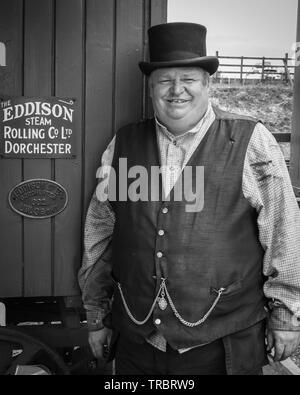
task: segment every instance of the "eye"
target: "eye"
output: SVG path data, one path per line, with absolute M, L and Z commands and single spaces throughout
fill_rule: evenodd
M 182 80 L 182 81 L 186 83 L 190 83 L 195 82 L 195 79 L 191 78 L 186 78 Z
M 160 82 L 158 83 L 165 84 L 169 83 L 172 81 L 168 79 L 163 79 L 158 81 Z

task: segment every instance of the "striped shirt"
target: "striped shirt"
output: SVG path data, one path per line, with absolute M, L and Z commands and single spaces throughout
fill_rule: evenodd
M 271 314 L 269 320 L 270 327 L 279 330 L 300 330 L 300 213 L 290 180 L 285 161 L 280 148 L 273 136 L 262 124 L 258 123 L 255 127 L 247 149 L 243 171 L 242 191 L 245 197 L 258 214 L 259 239 L 264 251 L 263 272 L 267 279 L 264 285 L 264 294 L 270 301 Z M 111 270 L 111 253 L 110 248 L 115 219 L 114 213 L 108 201 L 99 201 L 94 192 L 88 211 L 86 219 L 84 241 L 84 253 L 82 266 L 79 272 L 79 281 L 82 291 L 84 305 L 87 311 L 88 325 L 91 330 L 96 330 L 102 326 L 102 318 L 109 312 L 111 295 L 109 289 L 109 274 Z M 214 121 L 216 116 L 210 103 L 204 116 L 194 128 L 179 136 L 175 136 L 156 120 L 156 133 L 162 169 L 163 185 L 165 196 L 169 194 L 184 167 Z M 111 165 L 114 151 L 115 139 L 114 137 L 102 156 L 101 167 L 97 173 L 100 179 L 103 166 Z M 166 340 L 158 333 L 154 333 L 147 341 L 162 351 L 166 350 Z

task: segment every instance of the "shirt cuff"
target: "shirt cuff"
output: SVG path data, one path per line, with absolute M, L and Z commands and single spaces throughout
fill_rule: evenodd
M 105 316 L 106 315 L 102 309 L 95 309 L 91 310 L 87 310 L 86 312 L 87 322 L 88 331 L 97 331 L 104 328 L 103 321 L 103 319 Z
M 296 315 L 291 312 L 286 308 L 282 307 L 274 307 L 271 312 L 269 318 L 268 326 L 270 329 L 282 331 L 300 331 L 300 316 Z

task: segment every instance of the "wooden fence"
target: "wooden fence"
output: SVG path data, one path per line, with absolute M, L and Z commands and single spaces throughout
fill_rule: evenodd
M 220 62 L 220 67 L 214 78 L 216 80 L 230 79 L 239 80 L 242 84 L 245 80 L 270 81 L 284 81 L 292 85 L 295 71 L 295 65 L 291 64 L 294 60 L 288 56 L 287 52 L 283 58 L 252 57 L 224 56 L 220 56 L 217 50 L 216 55 Z M 228 59 L 231 63 L 226 63 Z

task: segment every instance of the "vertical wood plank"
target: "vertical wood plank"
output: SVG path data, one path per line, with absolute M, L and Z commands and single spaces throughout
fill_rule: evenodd
M 167 22 L 167 0 L 151 0 L 151 26 Z
M 295 68 L 294 83 L 294 98 L 293 127 L 293 131 L 291 137 L 291 152 L 290 173 L 293 185 L 300 188 L 300 114 L 299 110 L 300 106 L 300 64 Z M 297 30 L 297 34 L 296 41 L 300 44 L 300 0 L 298 0 L 298 9 Z M 300 190 L 298 188 L 296 191 L 298 197 L 300 197 Z
M 143 77 L 138 67 L 138 62 L 143 58 L 143 34 L 144 12 L 144 2 L 139 0 L 128 0 L 125 2 L 122 0 L 117 0 L 116 17 L 116 69 L 115 84 L 116 88 L 115 93 L 115 120 L 116 130 L 122 126 L 131 122 L 135 122 L 142 118 L 143 108 Z
M 0 296 L 22 296 L 23 258 L 25 262 L 25 296 L 49 296 L 52 288 L 54 296 L 78 294 L 77 273 L 81 258 L 82 207 L 86 207 L 93 187 L 95 172 L 103 150 L 118 127 L 129 122 L 135 122 L 141 118 L 143 110 L 143 78 L 137 64 L 143 57 L 145 49 L 145 25 L 161 23 L 163 1 L 153 0 L 59 0 L 23 0 L 0 0 L 0 37 L 7 45 L 7 66 L 0 69 L 0 95 L 50 96 L 73 97 L 77 99 L 78 116 L 77 122 L 77 157 L 73 160 L 56 160 L 54 167 L 50 160 L 23 160 L 10 160 L 0 159 L 1 168 L 0 175 L 0 216 L 2 229 L 0 243 Z M 54 178 L 65 187 L 69 194 L 69 203 L 66 210 L 53 219 L 39 220 L 24 219 L 9 208 L 6 195 L 13 186 L 25 178 Z M 55 91 L 51 80 L 54 76 L 52 50 L 52 1 L 56 4 Z M 25 36 L 23 37 L 23 3 L 25 3 Z M 84 170 L 82 166 L 82 151 L 86 158 Z M 87 15 L 87 28 L 85 32 L 85 4 Z M 23 39 L 26 47 L 23 65 Z M 55 236 L 51 240 L 51 229 L 55 230 Z M 51 273 L 54 274 L 54 284 L 51 284 Z M 55 251 L 51 260 L 52 246 Z M 21 227 L 24 221 L 24 235 Z M 23 91 L 23 72 L 25 78 Z M 21 244 L 24 236 L 25 245 Z M 83 202 L 83 188 L 85 198 Z
M 143 34 L 143 42 L 142 53 L 143 55 L 141 60 L 146 61 L 149 59 L 148 33 L 148 30 L 151 25 L 151 13 L 152 7 L 151 0 L 144 0 L 144 11 Z M 148 78 L 143 74 L 143 107 L 142 118 L 144 119 L 151 118 L 153 114 L 152 104 L 150 99 L 149 94 Z
M 146 11 L 144 27 L 144 46 L 143 50 L 144 56 L 144 60 L 147 60 L 149 58 L 148 43 L 148 34 L 147 32 L 150 27 L 159 24 L 167 22 L 167 0 L 144 0 L 146 3 Z M 151 100 L 149 96 L 148 78 L 144 77 L 144 106 L 143 113 L 144 117 L 151 118 L 153 115 L 153 109 Z
M 24 96 L 51 96 L 52 70 L 52 0 L 25 0 L 25 25 L 24 38 L 25 46 L 24 69 Z M 24 218 L 24 268 L 25 296 L 51 296 L 51 260 L 52 255 L 51 246 L 51 219 L 36 219 Z M 45 159 L 26 159 L 24 162 L 24 180 L 39 178 L 51 179 L 51 160 Z
M 78 294 L 77 274 L 81 259 L 81 228 L 82 190 L 81 186 L 82 176 L 82 137 L 84 133 L 84 126 L 82 109 L 84 105 L 83 93 L 85 89 L 83 76 L 85 56 L 85 0 L 58 0 L 56 6 L 56 96 L 62 97 L 75 98 L 77 103 L 76 135 L 77 155 L 75 159 L 57 159 L 55 165 L 55 179 L 68 191 L 69 201 L 65 210 L 55 217 L 54 290 L 54 296 L 65 296 Z
M 86 105 L 85 128 L 86 132 L 85 137 L 85 175 L 84 179 L 85 195 L 83 213 L 84 218 L 93 191 L 96 185 L 96 171 L 101 162 L 101 154 L 106 148 L 114 133 L 113 126 L 113 116 L 114 74 L 114 52 L 115 48 L 114 41 L 114 21 L 115 12 L 114 1 L 110 0 L 87 0 L 87 8 L 86 47 Z
M 22 250 L 22 217 L 12 211 L 9 206 L 8 201 L 8 194 L 11 188 L 22 181 L 22 161 L 19 159 L 0 159 L 0 257 L 0 297 L 17 297 L 22 296 L 23 263 Z M 18 96 L 22 96 L 22 70 L 23 48 L 22 32 L 23 28 L 23 3 L 19 0 L 12 0 L 10 1 L 0 0 L 0 36 L 1 40 L 6 46 L 6 50 L 7 58 L 5 67 L 0 67 L 0 97 L 3 95 Z

